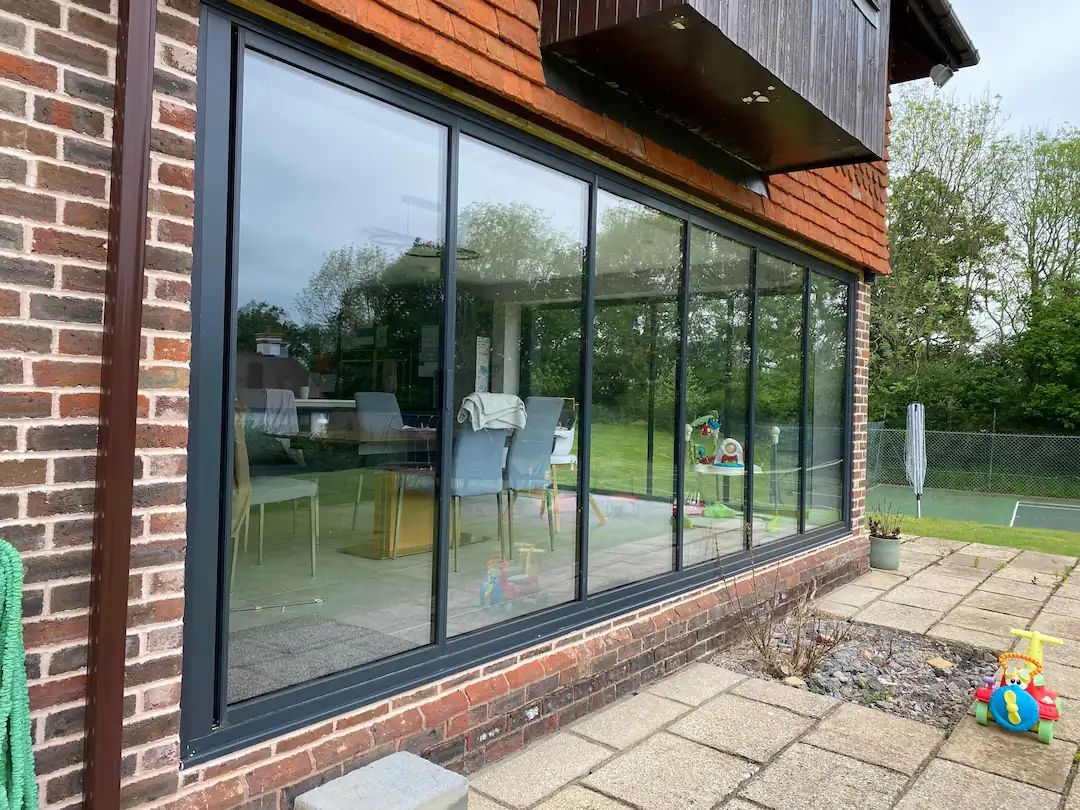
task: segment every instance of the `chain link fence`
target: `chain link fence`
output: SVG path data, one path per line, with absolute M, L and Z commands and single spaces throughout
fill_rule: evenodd
M 926 488 L 1050 498 L 1080 499 L 1080 436 L 963 432 L 926 430 Z M 908 486 L 905 468 L 905 430 L 884 428 L 882 422 L 868 425 L 868 488 L 883 484 Z

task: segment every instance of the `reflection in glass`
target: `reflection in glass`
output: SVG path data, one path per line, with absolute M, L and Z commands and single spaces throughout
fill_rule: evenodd
M 600 191 L 597 210 L 596 285 L 590 471 L 590 489 L 602 522 L 589 528 L 589 592 L 596 592 L 670 571 L 673 567 L 674 530 L 671 507 L 674 482 L 674 431 L 676 424 L 676 369 L 679 357 L 679 303 L 682 256 L 682 221 L 652 209 Z
M 752 268 L 752 249 L 694 225 L 691 231 L 690 254 L 690 295 L 686 400 L 687 463 L 683 499 L 684 508 L 684 565 L 695 565 L 744 548 L 744 538 L 748 393 L 750 360 L 749 339 L 750 283 Z M 734 453 L 726 451 L 735 458 L 725 458 L 725 439 L 738 443 Z
M 811 273 L 809 390 L 807 394 L 809 411 L 808 424 L 806 518 L 806 529 L 838 523 L 843 520 L 845 443 L 847 356 L 848 286 L 838 280 Z
M 798 520 L 800 475 L 799 451 L 802 402 L 802 326 L 804 318 L 804 268 L 759 252 L 758 263 L 757 357 L 754 452 L 754 494 L 752 532 L 754 546 L 759 546 L 798 533 Z
M 232 496 L 228 696 L 232 703 L 431 643 L 432 546 L 436 527 L 434 489 L 406 489 L 402 483 L 415 477 L 434 483 L 442 301 L 441 241 L 444 228 L 445 128 L 255 53 L 245 55 L 236 285 L 234 479 Z
M 450 577 L 448 635 L 452 636 L 574 599 L 577 591 L 576 455 L 577 405 L 581 397 L 581 307 L 588 204 L 588 184 L 463 135 L 460 144 L 454 410 L 464 407 L 470 416 L 455 427 L 451 485 L 453 503 L 453 563 Z

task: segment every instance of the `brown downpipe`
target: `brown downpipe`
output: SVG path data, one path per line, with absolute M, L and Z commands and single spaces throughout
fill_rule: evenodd
M 107 264 L 105 284 L 104 327 L 90 602 L 84 788 L 86 810 L 115 810 L 121 806 L 121 763 L 128 582 L 129 578 L 142 310 L 145 224 L 147 214 L 156 12 L 156 0 L 119 0 Z

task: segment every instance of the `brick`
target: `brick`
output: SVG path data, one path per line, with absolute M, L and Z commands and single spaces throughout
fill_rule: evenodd
M 156 513 L 150 516 L 151 519 L 150 530 L 152 534 L 182 533 L 185 529 L 186 523 L 184 511 L 175 513 Z M 159 564 L 178 559 L 171 556 L 167 559 L 163 559 Z
M 312 771 L 313 767 L 310 755 L 307 751 L 301 751 L 284 758 L 252 769 L 246 773 L 246 781 L 249 796 L 255 797 L 275 788 L 279 788 L 297 781 L 309 775 Z
M 60 330 L 58 346 L 60 354 L 80 356 L 101 356 L 102 349 L 103 332 L 86 330 Z
M 143 705 L 146 710 L 151 711 L 179 705 L 181 693 L 180 683 L 154 686 L 147 689 L 143 694 Z
M 54 460 L 54 482 L 59 483 L 74 483 L 93 482 L 95 478 L 96 464 L 96 455 L 85 455 L 70 457 L 58 458 Z
M 197 74 L 197 57 L 194 50 L 175 44 L 166 42 L 162 44 L 162 60 L 164 64 L 173 69 L 178 70 L 193 76 Z
M 314 760 L 315 768 L 320 770 L 335 764 L 351 761 L 361 754 L 372 749 L 375 744 L 373 735 L 370 729 L 358 729 L 315 746 L 311 753 Z
M 179 505 L 184 503 L 185 493 L 185 485 L 181 483 L 156 483 L 152 484 L 142 484 L 134 486 L 134 507 L 139 508 L 146 508 L 169 505 Z
M 103 137 L 105 129 L 104 114 L 100 111 L 70 103 L 59 99 L 38 96 L 34 100 L 34 120 L 42 124 L 50 125 L 95 137 Z
M 41 222 L 56 222 L 56 200 L 49 196 L 33 193 L 15 188 L 3 187 L 0 191 L 0 215 L 6 215 Z M 25 162 L 22 168 L 25 172 Z
M 0 461 L 0 486 L 7 487 L 18 487 L 34 485 L 41 485 L 46 483 L 47 462 L 41 458 L 32 460 L 22 460 Z M 3 408 L 3 400 L 0 400 L 0 408 Z
M 372 729 L 376 744 L 382 744 L 395 741 L 410 734 L 420 731 L 423 727 L 423 717 L 417 709 L 411 709 L 383 720 L 375 724 Z
M 75 138 L 69 137 L 64 139 L 63 150 L 63 156 L 66 161 L 76 163 L 80 165 L 103 170 L 111 170 L 112 156 L 112 151 L 110 146 L 90 142 Z
M 191 332 L 191 312 L 170 307 L 150 306 L 143 306 L 143 320 L 142 325 L 144 329 L 149 329 L 165 331 Z
M 181 362 L 191 361 L 191 340 L 157 337 L 154 341 L 154 359 Z M 183 374 L 183 380 L 184 386 L 173 384 L 167 387 L 186 387 L 187 375 Z
M 188 432 L 185 426 L 150 424 L 136 424 L 136 446 L 140 448 L 186 448 L 188 437 Z
M 190 247 L 193 242 L 194 230 L 191 225 L 163 219 L 158 222 L 158 238 L 160 241 L 186 245 Z
M 14 451 L 17 447 L 18 432 L 16 427 L 12 426 L 0 426 L 0 450 L 7 451 Z
M 125 671 L 125 688 L 130 688 L 180 676 L 182 656 L 174 655 L 127 664 Z M 173 630 L 169 632 L 177 632 Z
M 20 552 L 35 551 L 44 548 L 45 542 L 45 525 L 40 523 L 33 524 L 11 524 L 0 527 L 0 536 L 9 542 Z
M 0 147 L 25 151 L 44 156 L 55 156 L 57 148 L 57 136 L 50 131 L 30 126 L 24 123 L 4 119 L 0 119 Z M 2 65 L 4 54 L 0 53 L 0 65 Z
M 0 413 L 6 419 L 33 418 L 43 418 L 51 415 L 51 396 L 45 393 L 29 392 L 0 392 Z
M 28 171 L 28 166 L 27 161 L 14 155 L 2 154 L 0 157 L 0 179 L 19 184 L 25 184 L 27 179 Z
M 30 428 L 27 432 L 27 448 L 31 451 L 69 450 L 96 450 L 97 444 L 97 425 L 81 424 L 74 425 L 46 425 Z
M 154 126 L 151 136 L 151 150 L 157 153 L 181 159 L 194 160 L 194 139 L 186 137 Z
M 23 361 L 19 358 L 0 358 L 0 384 L 6 385 L 23 383 L 24 379 Z
M 154 212 L 187 219 L 191 219 L 194 215 L 194 201 L 192 197 L 158 189 L 150 189 L 148 204 L 150 210 Z
M 111 48 L 116 47 L 117 39 L 117 24 L 113 21 L 104 19 L 100 17 L 82 12 L 77 9 L 72 9 L 69 13 L 67 24 L 67 28 L 71 33 L 84 38 L 93 40 Z
M 159 68 L 155 68 L 153 85 L 155 92 L 194 104 L 197 97 L 197 91 L 195 82 L 173 74 Z
M 187 397 L 179 396 L 172 397 L 168 396 L 158 396 L 155 400 L 155 417 L 162 419 L 180 419 L 185 418 L 188 414 L 188 408 L 189 402 Z
M 66 165 L 40 164 L 38 168 L 38 187 L 45 189 L 67 193 L 77 196 L 98 199 L 105 199 L 106 179 L 103 175 L 92 174 Z M 105 259 L 93 259 L 98 262 Z M 69 255 L 64 252 L 58 255 Z
M 149 269 L 162 272 L 168 272 L 180 274 L 190 274 L 192 257 L 190 252 L 172 249 L 154 245 L 147 245 L 145 249 L 145 266 Z
M 9 80 L 48 90 L 55 90 L 57 86 L 57 70 L 54 66 L 9 53 L 0 53 L 0 77 Z M 38 53 L 44 57 L 48 54 Z
M 102 107 L 111 109 L 114 102 L 115 92 L 115 85 L 109 81 L 87 76 L 70 71 L 66 71 L 64 77 L 64 90 L 67 95 L 87 102 L 94 103 Z
M 158 173 L 158 182 L 164 185 L 172 186 L 188 190 L 194 190 L 194 168 L 171 163 L 164 162 L 159 166 Z
M 101 324 L 103 317 L 103 300 L 41 294 L 33 294 L 30 300 L 31 317 L 38 320 L 88 324 Z
M 64 204 L 63 219 L 65 224 L 84 229 L 106 231 L 108 226 L 108 208 L 93 204 L 73 201 L 69 201 Z M 64 281 L 63 286 L 67 289 L 81 289 L 85 291 L 98 292 L 103 291 L 103 283 L 95 278 L 95 283 L 88 285 L 70 286 L 67 281 L 69 268 L 74 276 L 83 273 L 101 273 L 99 271 L 86 268 L 65 266 L 64 271 Z
M 196 120 L 196 113 L 194 109 L 162 101 L 159 108 L 159 120 L 161 124 L 194 133 Z
M 7 317 L 16 317 L 19 315 L 21 306 L 21 297 L 18 291 L 12 290 L 0 290 L 0 316 Z
M 5 86 L 0 86 L 0 112 L 22 117 L 26 114 L 26 106 L 27 94 L 16 88 Z
M 156 29 L 158 35 L 177 40 L 193 46 L 198 44 L 198 26 L 182 17 L 158 11 Z
M 45 353 L 50 350 L 52 338 L 52 330 L 44 327 L 28 326 L 10 323 L 0 323 L 0 350 L 15 351 L 37 354 Z M 6 414 L 10 412 L 4 407 L 0 407 L 0 413 Z M 17 411 L 20 405 L 16 402 L 15 407 Z
M 78 41 L 53 31 L 38 29 L 35 33 L 34 45 L 36 54 L 50 60 L 101 75 L 106 75 L 108 68 L 108 57 L 105 49 Z
M 42 23 L 48 27 L 59 28 L 61 19 L 59 4 L 51 0 L 0 0 L 0 10 L 21 18 L 35 22 Z
M 175 793 L 178 787 L 179 775 L 175 770 L 136 781 L 122 784 L 121 789 L 121 801 L 120 806 L 122 810 L 146 805 L 156 800 Z
M 105 272 L 103 268 L 94 268 L 75 265 L 63 265 L 61 286 L 64 290 L 103 293 Z M 72 203 L 68 202 L 65 207 L 65 212 L 71 207 Z
M 25 25 L 12 19 L 4 18 L 0 18 L 0 43 L 9 46 L 13 49 L 23 51 L 25 48 L 27 37 L 27 29 Z
M 151 582 L 150 589 L 150 594 L 175 593 L 182 593 L 184 589 L 184 575 L 183 571 L 178 570 L 174 571 L 165 571 L 155 572 L 150 575 Z
M 128 624 L 130 628 L 139 627 L 150 624 L 158 624 L 178 620 L 183 617 L 183 599 L 178 597 L 173 599 L 161 599 L 153 602 L 134 604 L 129 604 L 128 613 Z
M 93 487 L 60 490 L 52 490 L 45 492 L 32 492 L 28 493 L 27 514 L 31 517 L 40 517 L 87 512 L 94 510 L 95 494 Z

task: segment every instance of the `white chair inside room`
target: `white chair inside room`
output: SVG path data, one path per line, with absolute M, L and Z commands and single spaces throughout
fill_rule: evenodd
M 568 428 L 560 427 L 556 429 L 554 444 L 550 461 L 553 496 L 552 500 L 553 506 L 555 531 L 560 532 L 558 469 L 562 468 L 569 468 L 572 473 L 577 471 L 577 455 L 573 453 L 576 431 L 576 423 Z M 590 504 L 597 517 L 602 524 L 606 524 L 606 519 L 590 492 L 589 498 Z M 541 508 L 541 515 L 544 510 L 543 502 Z

